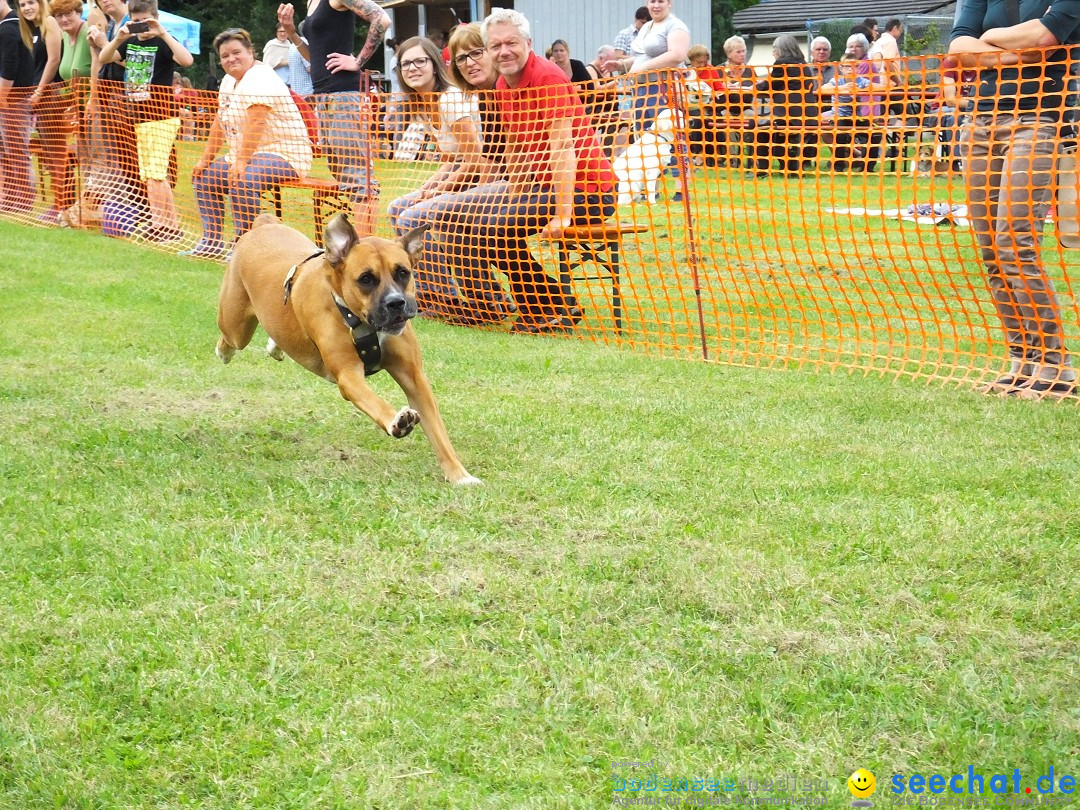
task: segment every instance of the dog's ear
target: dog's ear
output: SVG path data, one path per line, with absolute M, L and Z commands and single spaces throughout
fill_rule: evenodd
M 327 261 L 334 267 L 338 267 L 342 265 L 351 250 L 358 240 L 358 236 L 354 228 L 345 215 L 340 213 L 332 218 L 326 226 L 323 237 L 323 243 L 325 248 Z
M 424 223 L 408 232 L 401 238 L 400 242 L 414 264 L 418 261 L 423 251 L 424 236 L 430 227 L 430 223 Z

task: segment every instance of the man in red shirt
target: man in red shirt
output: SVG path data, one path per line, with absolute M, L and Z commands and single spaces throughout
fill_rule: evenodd
M 601 223 L 613 215 L 616 177 L 576 92 L 561 68 L 533 54 L 529 22 L 518 11 L 498 9 L 483 21 L 482 32 L 487 50 L 501 75 L 496 86 L 495 97 L 505 139 L 504 167 L 508 190 L 505 198 L 474 213 L 467 222 L 470 254 L 482 264 L 496 264 L 506 268 L 521 317 L 514 331 L 539 332 L 571 327 L 582 317 L 576 303 L 566 298 L 557 280 L 550 277 L 528 251 L 525 238 L 538 232 L 548 238 L 557 238 L 569 226 Z

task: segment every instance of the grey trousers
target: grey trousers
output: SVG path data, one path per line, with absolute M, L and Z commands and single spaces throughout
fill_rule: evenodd
M 1062 315 L 1051 283 L 1040 256 L 1044 221 L 1052 201 L 1059 144 L 1059 122 L 1035 113 L 1001 113 L 976 115 L 961 134 L 960 148 L 964 163 L 969 211 L 995 309 L 1004 329 L 1010 360 L 1016 365 L 1066 366 L 1069 361 L 1064 347 Z M 1076 373 L 1069 371 L 1061 376 L 1071 380 Z

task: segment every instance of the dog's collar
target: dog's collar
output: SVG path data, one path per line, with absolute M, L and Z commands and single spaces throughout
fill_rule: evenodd
M 381 346 L 384 335 L 368 326 L 354 313 L 350 310 L 343 299 L 335 293 L 332 293 L 334 301 L 344 321 L 345 325 L 349 328 L 355 349 L 363 363 L 365 376 L 370 376 L 382 370 L 382 353 Z
M 284 304 L 288 304 L 290 299 L 295 277 L 300 267 L 307 262 L 324 254 L 325 250 L 319 250 L 291 267 L 287 274 L 283 284 L 284 290 Z
M 354 346 L 363 364 L 365 376 L 370 376 L 382 370 L 382 351 L 381 346 L 384 335 L 368 326 L 350 310 L 342 298 L 335 293 L 332 293 L 334 301 L 351 335 Z M 284 304 L 288 304 L 297 272 L 307 262 L 324 254 L 321 249 L 290 268 L 284 282 Z

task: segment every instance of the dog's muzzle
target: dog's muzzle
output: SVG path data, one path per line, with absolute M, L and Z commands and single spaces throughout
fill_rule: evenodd
M 375 309 L 375 317 L 369 321 L 373 327 L 379 331 L 394 335 L 400 334 L 409 320 L 415 317 L 418 313 L 418 306 L 415 298 L 400 292 L 392 292 L 383 296 Z

